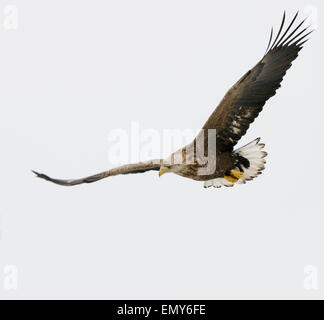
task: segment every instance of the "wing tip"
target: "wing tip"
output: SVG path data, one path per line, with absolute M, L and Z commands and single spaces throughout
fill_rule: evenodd
M 36 177 L 39 178 L 51 181 L 51 178 L 48 176 L 44 174 L 38 172 L 34 170 L 31 170 L 33 174 L 35 174 Z
M 74 185 L 74 181 L 66 180 L 54 179 L 50 177 L 49 176 L 42 173 L 40 173 L 34 170 L 30 170 L 35 174 L 36 177 L 44 180 L 49 181 L 58 185 L 67 186 L 69 186 Z
M 286 30 L 281 37 L 282 38 L 279 38 L 285 23 L 286 14 L 286 10 L 284 10 L 284 12 L 281 24 L 278 32 L 273 42 L 272 43 L 273 30 L 273 26 L 271 29 L 271 34 L 268 46 L 266 52 L 264 56 L 268 54 L 271 50 L 278 48 L 284 47 L 290 47 L 295 46 L 299 49 L 302 49 L 301 45 L 305 43 L 307 40 L 301 43 L 299 42 L 302 40 L 307 36 L 312 33 L 316 29 L 313 29 L 305 34 L 304 33 L 305 31 L 309 29 L 310 26 L 308 26 L 298 33 L 295 37 L 291 38 L 296 32 L 304 23 L 307 19 L 307 18 L 303 19 L 297 26 L 294 30 L 287 35 L 288 32 L 294 23 L 297 18 L 299 14 L 299 10 L 296 12 L 294 16 Z

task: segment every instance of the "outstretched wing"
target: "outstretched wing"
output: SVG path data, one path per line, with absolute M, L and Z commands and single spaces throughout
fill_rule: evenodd
M 227 92 L 223 99 L 203 127 L 203 129 L 216 129 L 217 135 L 217 147 L 221 151 L 231 151 L 235 145 L 246 132 L 250 125 L 258 115 L 262 109 L 266 101 L 275 94 L 286 72 L 291 66 L 292 61 L 296 58 L 303 45 L 307 40 L 303 39 L 313 31 L 305 33 L 308 28 L 300 29 L 306 19 L 301 22 L 290 34 L 288 34 L 298 15 L 298 11 L 285 31 L 281 36 L 285 22 L 285 13 L 279 30 L 277 35 L 272 43 L 273 29 L 272 29 L 268 47 L 264 56 L 261 60 L 254 68 L 250 70 Z
M 78 179 L 69 179 L 65 180 L 61 179 L 54 179 L 44 174 L 35 171 L 31 171 L 38 177 L 57 184 L 65 186 L 71 186 L 86 183 L 90 183 L 112 176 L 123 174 L 142 173 L 148 171 L 154 170 L 159 171 L 162 161 L 163 160 L 158 159 L 132 164 L 123 165 L 94 175 Z

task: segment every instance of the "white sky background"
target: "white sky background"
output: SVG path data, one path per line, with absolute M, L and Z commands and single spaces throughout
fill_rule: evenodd
M 236 298 L 324 298 L 324 279 L 323 234 L 324 214 L 322 174 L 323 150 L 323 44 L 322 23 L 323 1 L 188 1 L 80 1 L 0 0 L 0 88 L 1 182 L 0 298 L 22 298 L 199 299 Z M 284 8 L 291 19 L 296 11 L 312 4 L 318 8 L 318 28 L 284 79 L 282 86 L 238 145 L 243 145 L 260 136 L 268 154 L 266 171 L 252 182 L 226 189 L 204 189 L 201 183 L 168 174 L 159 179 L 157 172 L 115 177 L 92 184 L 68 188 L 59 186 L 34 178 L 30 170 L 38 170 L 54 177 L 75 178 L 105 170 L 113 166 L 108 160 L 108 133 L 117 128 L 129 131 L 131 122 L 138 121 L 142 129 L 197 129 L 201 127 L 229 87 L 261 58 L 266 48 L 271 26 L 279 28 Z M 5 5 L 15 5 L 18 9 L 18 30 L 8 30 L 3 27 Z M 306 290 L 304 268 L 310 265 L 318 274 L 317 290 Z M 5 269 L 13 265 L 18 273 L 17 288 L 7 288 Z

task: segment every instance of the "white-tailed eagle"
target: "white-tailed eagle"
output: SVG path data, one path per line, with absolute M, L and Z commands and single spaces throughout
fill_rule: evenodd
M 166 172 L 171 172 L 184 177 L 204 182 L 204 187 L 211 187 L 232 186 L 236 183 L 243 183 L 256 177 L 264 168 L 266 152 L 262 151 L 264 144 L 259 143 L 260 139 L 256 139 L 245 146 L 235 150 L 234 147 L 246 132 L 251 124 L 261 111 L 267 100 L 275 94 L 284 76 L 306 41 L 306 37 L 312 32 L 302 26 L 306 19 L 293 27 L 298 15 L 298 11 L 288 26 L 284 31 L 286 14 L 284 13 L 281 25 L 275 38 L 272 29 L 266 53 L 260 61 L 231 87 L 202 128 L 192 143 L 173 153 L 166 159 L 158 159 L 132 164 L 123 165 L 97 174 L 79 179 L 54 179 L 46 175 L 33 171 L 38 177 L 65 186 L 71 186 L 86 183 L 91 183 L 104 178 L 121 174 L 140 173 L 153 170 L 159 171 L 159 177 Z

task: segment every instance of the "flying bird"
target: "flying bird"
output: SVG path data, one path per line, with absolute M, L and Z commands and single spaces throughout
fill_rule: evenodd
M 309 31 L 308 27 L 302 27 L 306 19 L 302 20 L 298 25 L 294 26 L 298 13 L 298 11 L 284 32 L 286 16 L 285 12 L 280 27 L 275 38 L 272 27 L 266 52 L 260 61 L 240 78 L 228 91 L 195 138 L 191 143 L 173 153 L 167 159 L 156 159 L 148 161 L 124 165 L 90 176 L 78 179 L 54 179 L 44 174 L 33 171 L 38 177 L 66 187 L 86 183 L 91 183 L 105 178 L 122 174 L 142 173 L 148 171 L 159 171 L 159 176 L 169 172 L 198 181 L 204 181 L 204 187 L 219 187 L 223 186 L 230 187 L 236 184 L 241 184 L 253 179 L 259 175 L 265 167 L 265 158 L 267 154 L 263 149 L 265 144 L 260 143 L 260 138 L 254 140 L 241 148 L 234 149 L 235 146 L 261 111 L 267 100 L 275 94 L 280 85 L 283 78 L 305 43 L 309 39 L 305 38 L 314 30 Z

